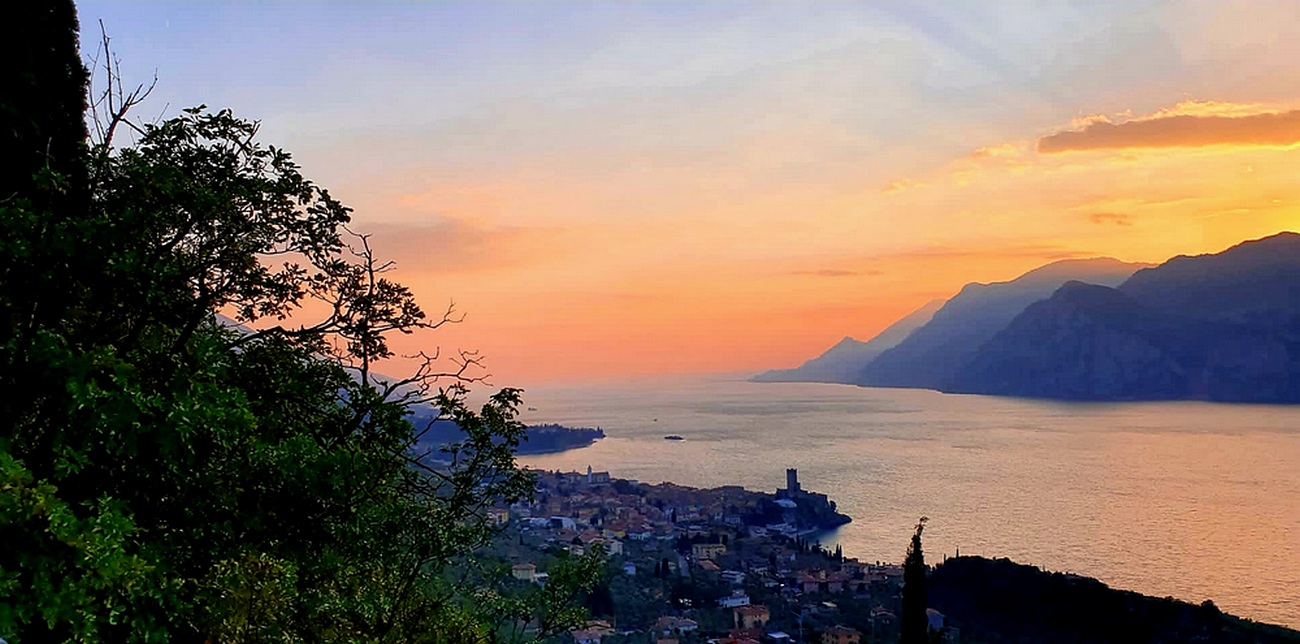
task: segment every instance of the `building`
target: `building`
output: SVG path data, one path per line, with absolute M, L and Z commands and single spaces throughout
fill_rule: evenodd
M 768 608 L 764 605 L 750 605 L 746 606 L 741 606 L 733 609 L 733 617 L 737 628 L 748 631 L 747 630 L 762 628 L 770 621 L 770 613 Z
M 841 569 L 847 574 L 854 578 L 861 578 L 863 575 L 866 567 L 854 557 L 849 559 L 845 559 L 841 564 Z
M 673 616 L 661 616 L 657 621 L 655 629 L 664 637 L 668 637 L 696 631 L 698 627 L 698 623 L 688 618 Z
M 623 543 L 616 539 L 595 538 L 590 541 L 588 545 L 600 544 L 604 547 L 608 555 L 617 556 L 624 554 Z
M 516 579 L 524 581 L 532 582 L 536 581 L 536 565 L 531 563 L 523 563 L 512 566 L 512 576 Z
M 723 608 L 735 608 L 743 606 L 748 606 L 750 603 L 750 598 L 743 590 L 733 591 L 731 595 L 723 597 L 718 600 L 718 605 Z
M 786 490 L 791 496 L 795 495 L 801 491 L 800 485 L 798 481 L 797 470 L 796 468 L 787 468 L 786 473 L 787 481 Z
M 877 606 L 870 612 L 870 621 L 873 633 L 872 634 L 874 639 L 885 639 L 897 637 L 899 626 L 898 618 L 894 613 L 882 606 Z
M 715 560 L 718 556 L 727 553 L 727 546 L 720 543 L 701 543 L 692 545 L 692 556 L 696 561 L 707 560 Z
M 589 485 L 603 485 L 611 483 L 611 477 L 609 472 L 594 472 L 590 464 L 587 469 L 586 482 Z
M 860 644 L 861 640 L 861 634 L 856 630 L 848 627 L 836 625 L 823 631 L 821 638 L 821 644 Z
M 589 622 L 584 628 L 572 631 L 571 634 L 574 639 L 575 644 L 600 644 L 604 636 L 615 634 L 615 631 L 608 622 L 602 621 L 596 621 L 594 622 Z

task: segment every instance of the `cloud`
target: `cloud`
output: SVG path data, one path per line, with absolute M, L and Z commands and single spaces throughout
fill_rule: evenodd
M 1197 147 L 1214 145 L 1287 146 L 1300 143 L 1300 110 L 1281 112 L 1243 114 L 1239 111 L 1223 109 L 1220 104 L 1192 104 L 1204 106 L 1219 106 L 1216 110 L 1207 109 L 1197 110 L 1193 113 L 1163 112 L 1151 117 L 1116 123 L 1101 119 L 1092 119 L 1080 129 L 1064 131 L 1040 138 L 1037 146 L 1038 152 L 1049 154 L 1071 151 L 1131 148 Z
M 1112 212 L 1095 212 L 1088 215 L 1088 219 L 1094 224 L 1103 225 L 1110 224 L 1120 226 L 1132 226 L 1132 219 L 1130 215 L 1124 213 Z

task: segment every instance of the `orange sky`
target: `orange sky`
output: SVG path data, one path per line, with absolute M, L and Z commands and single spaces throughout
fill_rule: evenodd
M 1005 280 L 1055 259 L 1104 255 L 1153 263 L 1177 254 L 1216 252 L 1243 240 L 1300 227 L 1300 7 L 1287 2 L 1227 3 L 1136 1 L 1105 6 L 968 2 L 848 4 L 711 3 L 698 6 L 625 3 L 167 5 L 80 3 L 83 25 L 103 16 L 127 67 L 159 69 L 158 110 L 203 102 L 263 121 L 262 139 L 290 150 L 311 176 L 356 210 L 356 222 L 431 312 L 454 300 L 467 317 L 462 324 L 398 343 L 402 349 L 476 349 L 486 356 L 495 384 L 505 386 L 669 373 L 754 371 L 799 364 L 848 334 L 864 340 L 930 299 L 952 296 L 966 282 Z
M 865 339 L 932 298 L 952 296 L 966 281 L 1001 281 L 1061 258 L 1107 255 L 1130 261 L 1159 262 L 1174 255 L 1215 252 L 1240 241 L 1300 227 L 1300 170 L 1296 145 L 1300 138 L 1283 118 L 1281 140 L 1206 140 L 1204 126 L 1191 122 L 1192 144 L 1179 145 L 1178 132 L 1161 132 L 1156 147 L 1140 139 L 1082 151 L 1040 152 L 1044 138 L 991 143 L 918 174 L 879 185 L 794 185 L 776 194 L 744 195 L 690 210 L 691 215 L 644 222 L 632 218 L 553 226 L 505 225 L 504 211 L 600 210 L 602 195 L 583 194 L 580 185 L 517 183 L 457 187 L 396 196 L 388 210 L 398 212 L 434 201 L 456 214 L 446 230 L 423 230 L 420 223 L 375 226 L 376 242 L 400 261 L 404 278 L 430 303 L 453 297 L 468 317 L 459 328 L 439 332 L 440 341 L 482 348 L 501 382 L 705 371 L 743 371 L 793 365 L 819 353 L 846 334 Z M 1182 102 L 1153 115 L 1129 116 L 1113 123 L 1162 123 L 1213 109 L 1237 109 L 1239 120 L 1282 111 L 1270 107 Z M 1099 118 L 1061 124 L 1062 131 L 1088 133 Z M 434 249 L 448 252 L 442 258 L 425 255 Z M 444 240 L 428 248 L 430 236 Z

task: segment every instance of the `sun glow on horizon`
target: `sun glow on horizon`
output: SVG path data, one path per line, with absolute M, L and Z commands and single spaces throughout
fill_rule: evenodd
M 355 209 L 356 223 L 431 313 L 454 301 L 465 322 L 397 341 L 399 353 L 431 348 L 479 350 L 500 385 L 690 372 L 743 372 L 798 365 L 847 336 L 865 340 L 932 299 L 950 297 L 968 282 L 1004 281 L 1057 259 L 1105 256 L 1155 264 L 1176 255 L 1216 252 L 1242 241 L 1300 227 L 1300 75 L 1287 73 L 1300 57 L 1300 22 L 1284 4 L 1224 5 L 1146 1 L 1094 8 L 937 3 L 924 11 L 909 4 L 737 5 L 573 4 L 562 9 L 511 4 L 152 6 L 80 2 L 83 25 L 103 16 L 126 65 L 159 65 L 159 105 L 211 104 L 263 121 L 262 138 L 294 153 L 307 174 Z

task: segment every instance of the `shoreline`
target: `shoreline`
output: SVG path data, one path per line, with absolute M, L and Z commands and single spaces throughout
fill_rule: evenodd
M 710 587 L 730 583 L 738 592 L 763 593 L 753 582 L 772 590 L 798 588 L 793 596 L 782 590 L 764 601 L 832 601 L 853 607 L 852 599 L 894 597 L 901 579 L 901 564 L 888 562 L 862 562 L 838 548 L 826 549 L 818 538 L 853 520 L 847 515 L 833 514 L 838 523 L 828 528 L 815 527 L 788 505 L 819 500 L 825 496 L 798 488 L 794 471 L 786 487 L 769 493 L 728 485 L 709 488 L 686 486 L 666 481 L 652 484 L 588 469 L 587 473 L 532 469 L 538 476 L 538 496 L 534 501 L 494 510 L 497 522 L 520 525 L 519 544 L 535 543 L 543 549 L 560 548 L 575 556 L 598 543 L 633 577 L 653 565 L 658 579 L 671 565 L 673 577 L 686 577 Z M 969 607 L 989 593 L 1021 593 L 1021 603 L 1043 602 L 1053 608 L 1061 600 L 1041 589 L 1050 588 L 1084 597 L 1095 610 L 1123 608 L 1119 615 L 1130 622 L 1169 630 L 1169 615 L 1182 615 L 1241 634 L 1252 633 L 1266 639 L 1246 641 L 1300 642 L 1300 632 L 1288 626 L 1223 613 L 1209 599 L 1200 605 L 1170 597 L 1161 598 L 1111 586 L 1095 577 L 1016 563 L 1009 559 L 958 555 L 929 563 L 932 576 L 943 570 L 943 602 L 934 602 L 957 623 L 978 624 L 981 618 Z M 971 570 L 999 570 L 1018 581 L 1009 587 L 999 587 L 996 576 L 972 574 Z M 882 612 L 872 610 L 872 621 L 879 617 L 887 629 L 891 605 Z M 678 613 L 686 616 L 713 609 L 711 603 Z M 768 566 L 755 552 L 780 555 Z M 771 523 L 775 510 L 794 522 Z M 718 598 L 725 609 L 732 600 Z M 676 552 L 665 560 L 663 552 Z

